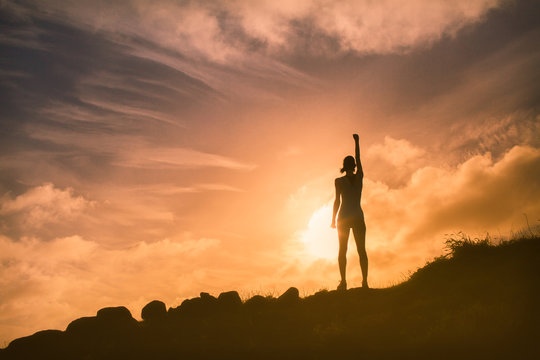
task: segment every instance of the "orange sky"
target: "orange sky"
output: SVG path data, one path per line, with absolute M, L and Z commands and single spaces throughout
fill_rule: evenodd
M 91 315 L 104 306 L 126 305 L 137 318 L 143 305 L 156 298 L 173 307 L 204 290 L 213 294 L 236 289 L 245 298 L 256 293 L 277 295 L 290 286 L 297 286 L 303 295 L 338 285 L 337 234 L 330 227 L 333 186 L 344 156 L 354 153 L 352 133 L 359 133 L 365 179 L 362 205 L 366 216 L 370 285 L 381 288 L 405 280 L 410 272 L 443 252 L 445 234 L 464 231 L 474 236 L 511 234 L 529 223 L 536 227 L 540 220 L 539 28 L 535 16 L 539 5 L 533 1 L 281 1 L 215 1 L 205 2 L 143 1 L 71 2 L 47 0 L 37 3 L 4 1 L 0 7 L 1 36 L 0 233 L 0 344 L 45 328 L 64 329 L 74 318 Z M 351 287 L 360 286 L 361 277 L 356 255 L 350 246 L 348 271 Z

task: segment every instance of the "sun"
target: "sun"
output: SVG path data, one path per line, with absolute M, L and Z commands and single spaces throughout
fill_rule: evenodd
M 335 259 L 337 258 L 338 250 L 338 240 L 336 230 L 331 228 L 330 225 L 332 214 L 332 204 L 326 204 L 314 212 L 308 223 L 307 229 L 301 232 L 300 240 L 304 244 L 305 248 L 309 254 L 316 258 Z

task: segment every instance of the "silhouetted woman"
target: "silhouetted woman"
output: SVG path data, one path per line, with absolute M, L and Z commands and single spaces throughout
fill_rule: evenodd
M 358 135 L 354 133 L 356 163 L 352 156 L 348 156 L 344 158 L 341 173 L 345 172 L 345 176 L 335 179 L 335 183 L 336 195 L 333 208 L 332 227 L 336 228 L 336 213 L 337 215 L 337 227 L 339 242 L 339 252 L 338 259 L 341 281 L 337 289 L 342 290 L 347 290 L 346 277 L 346 266 L 347 260 L 346 255 L 350 230 L 352 228 L 360 260 L 360 264 L 363 276 L 362 287 L 368 288 L 367 278 L 368 272 L 368 260 L 365 248 L 365 243 L 366 227 L 364 219 L 364 215 L 360 205 L 360 201 L 363 184 L 363 172 L 360 160 L 359 141 Z M 354 172 L 356 166 L 358 171 Z

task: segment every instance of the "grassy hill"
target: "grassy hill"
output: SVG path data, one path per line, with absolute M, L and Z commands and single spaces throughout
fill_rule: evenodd
M 197 298 L 186 300 L 179 307 L 166 310 L 162 302 L 154 301 L 141 310 L 143 321 L 137 322 L 125 307 L 100 309 L 96 316 L 76 319 L 64 331 L 48 330 L 12 341 L 7 348 L 0 350 L 0 359 L 148 359 L 243 358 L 301 359 L 306 358 L 334 359 L 340 357 L 360 359 L 481 359 L 508 358 L 525 359 L 540 358 L 539 296 L 540 292 L 540 237 L 531 237 L 490 245 L 488 241 L 472 241 L 464 237 L 447 241 L 449 252 L 415 272 L 408 281 L 387 289 L 351 289 L 345 292 L 323 291 L 301 299 L 294 287 L 278 298 L 257 296 L 243 302 L 236 292 L 221 293 L 217 298 L 205 293 Z

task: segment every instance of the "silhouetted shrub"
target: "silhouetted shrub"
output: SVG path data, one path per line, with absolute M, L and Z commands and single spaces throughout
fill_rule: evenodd
M 447 252 L 445 257 L 454 257 L 472 253 L 474 251 L 484 251 L 490 247 L 490 243 L 491 239 L 488 233 L 484 239 L 477 238 L 471 239 L 469 236 L 462 232 L 457 233 L 448 235 L 445 241 L 445 248 Z

